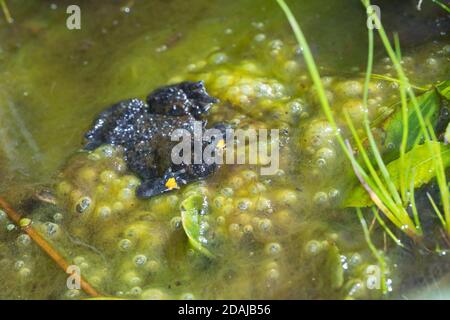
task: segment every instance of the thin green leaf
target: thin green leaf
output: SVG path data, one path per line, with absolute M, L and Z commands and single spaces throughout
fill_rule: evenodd
M 371 76 L 372 79 L 374 79 L 386 81 L 395 83 L 400 84 L 401 82 L 400 80 L 395 78 L 380 74 L 376 74 L 372 73 Z M 427 91 L 431 89 L 431 86 L 425 86 L 412 85 L 411 83 L 411 87 L 416 90 L 423 91 Z
M 427 194 L 426 194 L 433 208 L 441 223 L 445 228 L 446 226 L 446 222 L 441 212 L 437 206 L 435 202 L 429 193 L 427 191 Z
M 448 13 L 450 13 L 450 8 L 445 4 L 438 0 L 433 0 L 431 1 L 435 3 Z
M 361 211 L 361 209 L 357 208 L 356 211 L 361 224 L 363 229 L 365 239 L 372 253 L 379 263 L 381 271 L 381 281 L 382 291 L 384 295 L 385 294 L 389 291 L 386 285 L 385 273 L 386 269 L 386 263 L 384 258 L 379 252 L 371 240 L 369 230 L 366 222 Z
M 447 185 L 446 170 L 446 166 L 442 158 L 440 144 L 435 142 L 430 148 L 433 155 L 434 170 L 436 173 L 437 180 L 442 201 L 443 208 L 444 212 L 445 222 L 444 226 L 447 230 L 447 233 L 450 233 L 450 230 L 448 222 L 450 221 L 450 204 L 449 197 L 450 199 L 449 190 Z M 434 141 L 438 141 L 434 131 L 432 130 L 430 122 L 426 124 L 430 127 L 430 133 Z
M 386 224 L 383 219 L 382 219 L 378 213 L 378 211 L 375 207 L 371 207 L 373 213 L 376 219 L 380 225 L 388 235 L 394 242 L 397 245 L 401 247 L 404 247 L 400 239 L 399 240 Z M 357 208 L 357 210 L 360 210 L 360 208 Z

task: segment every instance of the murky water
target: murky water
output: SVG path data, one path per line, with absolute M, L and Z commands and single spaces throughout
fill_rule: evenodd
M 361 226 L 352 211 L 336 209 L 349 184 L 350 171 L 321 113 L 299 49 L 283 15 L 274 1 L 258 0 L 226 1 L 105 1 L 99 2 L 79 1 L 81 12 L 81 30 L 67 30 L 65 8 L 74 1 L 7 1 L 16 22 L 10 26 L 2 20 L 0 24 L 0 194 L 35 220 L 36 227 L 68 260 L 81 267 L 82 273 L 103 295 L 130 298 L 347 298 L 383 298 L 380 290 L 360 289 L 369 276 L 366 269 L 377 265 L 364 240 Z M 120 154 L 112 156 L 102 150 L 90 156 L 85 153 L 77 154 L 83 145 L 83 135 L 99 112 L 119 100 L 134 97 L 143 98 L 156 87 L 185 80 L 204 80 L 208 91 L 222 101 L 214 106 L 209 117 L 210 122 L 227 122 L 243 128 L 281 128 L 282 157 L 279 174 L 273 177 L 260 176 L 258 166 L 233 166 L 223 168 L 204 182 L 146 201 L 123 195 L 124 190 L 133 191 L 132 176 L 124 170 Z M 336 114 L 348 109 L 356 122 L 361 120 L 361 73 L 365 69 L 366 47 L 365 13 L 358 1 L 303 1 L 290 4 L 304 30 L 321 71 Z M 2 271 L 0 296 L 11 298 L 80 298 L 83 294 L 66 288 L 65 275 L 5 218 L 1 221 L 0 242 L 0 267 Z M 427 41 L 410 40 L 404 54 L 410 58 L 405 64 L 415 85 L 424 85 L 447 79 L 449 74 L 448 37 L 444 34 Z M 207 196 L 210 208 L 208 224 L 213 235 L 209 249 L 216 257 L 211 259 L 193 251 L 180 227 L 180 203 L 194 190 Z M 369 113 L 374 119 L 399 98 L 396 87 L 385 81 L 372 81 L 373 100 Z M 28 205 L 26 199 L 43 186 L 56 191 L 57 205 Z M 392 66 L 385 61 L 382 46 L 376 48 L 376 73 L 390 74 Z M 79 217 L 73 209 L 83 196 L 94 200 L 88 214 Z M 402 280 L 393 262 L 387 276 L 395 293 Z M 39 289 L 26 290 L 39 282 Z

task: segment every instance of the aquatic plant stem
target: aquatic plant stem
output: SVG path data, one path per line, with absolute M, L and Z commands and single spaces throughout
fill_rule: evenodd
M 372 183 L 369 177 L 363 177 L 362 173 L 359 169 L 355 167 L 356 160 L 352 162 L 353 169 L 356 176 L 360 182 L 363 187 L 367 192 L 374 203 L 393 224 L 411 238 L 415 240 L 420 240 L 422 237 L 422 235 L 417 228 L 416 229 L 413 222 L 412 222 L 404 208 L 399 208 L 392 204 L 392 199 L 389 197 L 381 199 L 379 198 L 384 196 L 377 188 L 376 190 L 374 186 L 370 186 Z M 348 150 L 353 150 L 348 140 L 346 140 Z M 390 209 L 387 207 L 388 205 Z M 402 209 L 402 211 L 398 211 Z
M 433 209 L 441 222 L 441 223 L 445 228 L 446 226 L 446 222 L 440 211 L 435 202 L 429 193 L 427 192 L 426 194 L 431 204 Z
M 442 198 L 444 209 L 444 216 L 445 220 L 444 226 L 448 235 L 450 235 L 450 207 L 448 186 L 445 181 L 445 172 L 442 167 L 438 157 L 440 157 L 440 148 L 436 148 L 430 143 L 432 139 L 437 140 L 435 136 L 433 127 L 425 122 L 429 120 L 424 118 L 419 106 L 417 99 L 407 77 L 406 76 L 400 63 L 398 56 L 393 49 L 378 16 L 372 12 L 372 16 L 376 23 L 378 32 L 388 54 L 391 60 L 405 90 L 411 101 L 417 116 L 425 142 L 431 154 L 436 155 L 437 151 L 439 154 L 432 159 L 438 160 L 434 162 L 435 169 L 438 174 L 437 177 L 441 195 L 446 195 Z M 370 4 L 370 0 L 362 0 L 362 1 L 367 10 Z M 435 213 L 439 215 L 438 212 Z
M 381 287 L 383 294 L 389 293 L 386 284 L 385 273 L 386 267 L 386 263 L 384 259 L 378 251 L 375 246 L 371 240 L 369 231 L 367 225 L 360 208 L 356 208 L 356 211 L 361 224 L 363 229 L 365 239 L 372 253 L 378 261 L 378 262 L 380 266 L 381 283 Z
M 406 91 L 413 105 L 419 121 L 420 127 L 426 141 L 430 140 L 430 136 L 427 130 L 426 125 L 415 95 L 411 85 L 408 78 L 404 72 L 396 53 L 393 48 L 382 24 L 378 16 L 370 8 L 370 0 L 360 0 L 363 4 L 371 18 L 375 20 L 375 25 L 381 40 L 390 59 L 391 60 L 400 80 L 405 86 Z
M 373 29 L 368 28 L 368 53 L 367 64 L 366 68 L 364 85 L 363 96 L 363 104 L 366 111 L 368 106 L 369 85 L 372 73 L 373 67 L 373 62 L 374 42 Z
M 417 227 L 410 218 L 406 210 L 402 207 L 402 203 L 401 199 L 406 199 L 406 182 L 402 186 L 401 191 L 404 191 L 404 197 L 399 196 L 395 187 L 392 182 L 383 160 L 375 142 L 370 126 L 370 122 L 368 116 L 368 107 L 369 85 L 373 69 L 374 45 L 374 33 L 372 28 L 368 28 L 368 52 L 367 63 L 363 93 L 363 106 L 366 111 L 364 114 L 364 125 L 371 149 L 374 156 L 391 193 L 387 193 L 383 184 L 380 180 L 367 155 L 350 118 L 346 115 L 347 122 L 351 129 L 352 133 L 358 144 L 358 147 L 363 156 L 364 160 L 370 171 L 371 175 L 375 180 L 378 186 L 383 193 L 384 203 L 390 206 L 390 212 L 400 221 L 410 228 L 414 227 L 415 230 Z M 407 118 L 408 110 L 406 100 L 406 94 L 403 94 L 402 105 L 403 134 L 402 141 L 403 149 L 404 153 L 400 155 L 404 164 L 404 160 L 406 149 L 406 142 L 408 137 Z M 397 51 L 400 60 L 401 55 L 398 38 L 397 39 Z M 400 172 L 400 180 L 406 179 L 404 171 Z M 404 87 L 401 81 L 400 88 Z
M 407 186 L 409 167 L 409 163 L 406 167 L 405 156 L 407 147 L 408 133 L 408 129 L 409 125 L 408 120 L 408 108 L 407 101 L 405 84 L 401 81 L 400 82 L 399 88 L 401 100 L 402 120 L 402 138 L 400 146 L 400 167 L 406 169 L 400 171 L 400 191 L 403 202 L 405 205 L 408 201 L 407 196 Z M 395 47 L 398 58 L 401 62 L 401 52 L 400 41 L 397 33 L 396 35 L 395 33 L 394 38 Z
M 385 181 L 390 192 L 397 205 L 401 205 L 401 200 L 394 185 L 393 184 L 377 146 L 370 127 L 370 123 L 368 117 L 367 111 L 364 114 L 364 125 L 366 133 L 373 155 Z M 363 103 L 364 108 L 368 111 L 368 87 L 373 66 L 373 54 L 374 48 L 373 29 L 368 27 L 368 57 L 365 82 L 364 84 Z
M 51 258 L 54 262 L 66 272 L 70 266 L 64 258 L 32 227 L 32 221 L 27 218 L 23 218 L 4 198 L 0 197 L 0 206 L 4 211 L 12 222 L 18 226 L 24 232 Z M 84 278 L 80 276 L 80 285 L 84 292 L 92 297 L 99 297 L 100 295 Z
M 445 171 L 440 160 L 440 150 L 439 146 L 431 143 L 432 139 L 438 141 L 435 136 L 434 129 L 429 122 L 429 118 L 425 119 L 418 104 L 417 99 L 407 77 L 406 76 L 400 63 L 400 54 L 394 51 L 378 16 L 371 11 L 371 17 L 376 21 L 377 30 L 388 55 L 392 62 L 400 80 L 401 87 L 409 97 L 419 121 L 421 131 L 425 141 L 424 142 L 428 147 L 430 154 L 434 155 L 434 168 L 437 173 L 437 177 L 444 208 L 444 219 L 443 224 L 448 235 L 450 235 L 450 211 L 449 192 L 445 177 Z M 369 12 L 370 0 L 361 0 L 363 4 Z M 442 223 L 442 214 L 440 217 L 440 212 L 436 211 L 436 212 Z
M 0 0 L 0 4 L 2 8 L 6 21 L 10 24 L 11 24 L 15 21 L 14 20 L 11 15 L 7 5 L 5 1 L 6 0 Z
M 303 55 L 309 72 L 312 79 L 319 98 L 320 104 L 327 119 L 336 134 L 336 138 L 342 150 L 351 162 L 354 171 L 360 181 L 363 185 L 373 201 L 380 209 L 395 225 L 414 239 L 420 238 L 420 236 L 415 228 L 413 228 L 413 224 L 409 217 L 404 215 L 400 217 L 392 213 L 383 203 L 374 190 L 378 191 L 377 187 L 372 181 L 365 171 L 354 157 L 352 150 L 348 142 L 345 142 L 335 121 L 328 101 L 325 92 L 320 76 L 309 46 L 299 25 L 289 8 L 283 0 L 276 0 L 285 14 L 288 20 L 296 38 L 303 51 Z M 391 209 L 395 209 L 396 205 L 390 204 Z M 389 196 L 384 200 L 390 200 Z M 406 225 L 406 230 L 402 227 Z
M 346 112 L 343 112 L 349 128 L 357 145 L 358 150 L 365 164 L 369 171 L 370 175 L 364 178 L 360 171 L 354 166 L 353 167 L 354 172 L 362 185 L 366 190 L 373 201 L 376 205 L 388 218 L 392 222 L 399 228 L 401 228 L 403 224 L 412 225 L 412 223 L 407 215 L 403 212 L 399 212 L 399 208 L 393 200 L 390 194 L 381 180 L 373 165 L 372 164 L 359 136 L 357 133 L 352 121 Z M 345 142 L 349 150 L 352 150 L 349 140 Z
M 373 73 L 372 72 L 371 77 L 372 79 L 381 80 L 400 84 L 401 82 L 400 80 L 395 78 L 384 75 Z M 419 91 L 423 91 L 424 92 L 429 90 L 432 89 L 432 86 L 426 87 L 419 86 L 411 84 L 410 85 L 411 87 Z
M 448 13 L 450 13 L 450 8 L 446 5 L 440 1 L 436 0 L 432 0 L 432 2 L 436 4 L 446 11 Z
M 378 213 L 378 210 L 374 207 L 376 206 L 372 206 L 371 208 L 376 220 L 381 226 L 385 231 L 385 232 L 398 246 L 403 247 L 404 247 L 400 239 L 398 239 L 395 235 L 389 228 L 385 223 Z
M 347 158 L 351 161 L 354 171 L 357 175 L 359 180 L 363 183 L 371 198 L 385 215 L 388 216 L 393 223 L 409 236 L 414 239 L 420 239 L 421 237 L 407 213 L 400 216 L 396 216 L 385 206 L 376 193 L 378 189 L 371 179 L 355 158 L 351 149 L 347 145 L 337 126 L 320 77 L 319 72 L 306 39 L 292 12 L 283 0 L 277 0 L 277 2 L 285 14 L 292 29 L 298 43 L 303 51 L 304 59 L 318 95 L 321 107 L 328 121 L 335 132 L 337 141 Z M 393 185 L 390 179 L 379 152 L 375 152 L 375 156 L 380 167 L 383 175 L 390 190 L 392 191 Z M 372 147 L 378 151 L 373 137 L 368 136 Z M 396 203 L 400 198 L 395 189 Z M 399 208 L 398 206 L 390 204 L 391 209 Z M 391 199 L 388 196 L 387 200 Z
M 365 111 L 364 116 L 364 126 L 366 130 L 367 137 L 369 138 L 370 145 L 380 168 L 383 169 L 384 165 L 372 134 L 370 123 L 368 116 L 368 108 L 369 85 L 373 69 L 374 49 L 374 33 L 372 28 L 368 28 L 368 51 L 367 64 L 363 92 L 363 106 Z M 382 191 L 385 189 L 371 163 L 361 143 L 359 143 L 358 146 L 361 153 L 363 154 L 365 162 L 370 169 L 370 173 L 375 180 Z M 392 204 L 391 212 L 401 211 L 394 216 L 403 218 L 399 221 L 405 221 L 408 225 L 412 224 L 406 212 L 398 209 L 393 202 L 392 197 L 385 191 L 385 198 Z M 391 180 L 388 174 L 386 175 L 387 169 L 383 173 L 385 179 L 392 194 L 394 194 L 394 199 L 398 202 L 400 199 L 397 194 L 395 187 L 392 185 Z M 357 141 L 360 140 L 355 129 L 351 128 L 353 135 Z M 346 115 L 347 122 L 352 127 L 353 125 L 350 118 Z
M 434 142 L 432 146 L 429 142 L 429 148 L 432 149 L 433 162 L 440 193 L 442 205 L 444 213 L 445 223 L 443 224 L 447 233 L 450 237 L 450 196 L 447 181 L 445 169 L 442 158 L 440 144 Z M 432 126 L 427 118 L 427 125 L 430 129 L 430 133 L 434 141 L 438 141 Z M 434 210 L 438 213 L 438 211 Z
M 415 181 L 415 169 L 413 169 L 411 173 L 412 178 L 411 176 L 410 190 L 409 199 L 411 206 L 411 207 L 413 214 L 414 219 L 416 226 L 419 230 L 423 230 L 422 229 L 417 208 L 415 200 L 415 191 L 414 187 Z

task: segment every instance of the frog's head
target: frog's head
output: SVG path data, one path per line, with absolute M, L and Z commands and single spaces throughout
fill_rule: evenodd
M 193 82 L 187 81 L 172 85 L 162 87 L 152 92 L 147 98 L 147 102 L 152 113 L 163 114 L 173 116 L 192 115 L 195 119 L 200 119 L 203 114 L 206 114 L 213 104 L 219 101 L 215 98 L 210 96 L 206 91 L 203 81 Z

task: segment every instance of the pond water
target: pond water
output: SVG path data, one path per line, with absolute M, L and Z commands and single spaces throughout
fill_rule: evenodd
M 0 19 L 0 195 L 33 221 L 34 226 L 67 261 L 80 267 L 83 277 L 104 296 L 126 298 L 161 299 L 237 299 L 260 298 L 270 299 L 383 298 L 406 296 L 434 280 L 428 269 L 439 269 L 439 280 L 446 275 L 450 261 L 447 256 L 419 259 L 411 266 L 411 258 L 387 241 L 381 229 L 374 233 L 373 240 L 386 256 L 389 294 L 370 284 L 380 265 L 365 241 L 363 231 L 353 209 L 339 209 L 339 204 L 354 182 L 351 168 L 339 148 L 330 126 L 323 116 L 299 47 L 285 18 L 275 1 L 259 0 L 221 1 L 78 1 L 81 11 L 81 30 L 66 29 L 66 7 L 74 1 L 38 1 L 12 0 L 7 2 L 15 22 L 11 25 Z M 223 165 L 212 177 L 146 201 L 136 198 L 133 192 L 140 181 L 127 170 L 120 150 L 106 146 L 90 153 L 82 151 L 84 134 L 100 111 L 116 102 L 132 97 L 143 98 L 157 87 L 187 80 L 203 80 L 208 92 L 219 99 L 208 116 L 209 123 L 227 122 L 238 128 L 280 129 L 280 168 L 275 176 L 261 176 L 258 165 Z M 366 14 L 359 1 L 323 1 L 304 0 L 289 2 L 308 39 L 337 119 L 343 124 L 342 110 L 347 111 L 359 127 L 365 111 L 361 101 L 367 50 Z M 87 297 L 82 291 L 66 288 L 67 275 L 0 212 L 0 298 L 76 299 Z M 450 51 L 448 35 L 433 24 L 425 35 L 407 36 L 402 50 L 404 67 L 415 86 L 424 86 L 448 79 Z M 206 254 L 192 245 L 183 228 L 181 202 L 193 195 L 201 195 L 208 203 L 204 224 Z M 371 80 L 368 116 L 372 119 L 386 118 L 399 98 L 397 86 L 390 81 Z M 377 42 L 375 73 L 395 78 L 394 70 L 381 45 Z M 44 187 L 55 195 L 53 203 L 29 200 Z M 442 16 L 435 8 L 423 7 L 423 15 L 432 20 Z M 394 17 L 386 19 L 386 27 L 397 26 Z M 90 204 L 80 213 L 79 206 L 87 198 Z M 405 6 L 405 10 L 415 16 L 415 6 Z M 411 32 L 400 29 L 400 40 Z M 419 269 L 423 277 L 408 276 Z

